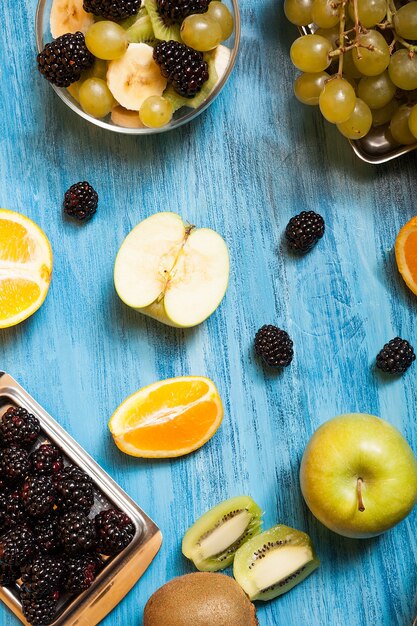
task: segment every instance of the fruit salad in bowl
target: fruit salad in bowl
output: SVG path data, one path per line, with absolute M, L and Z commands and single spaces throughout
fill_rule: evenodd
M 37 58 L 38 70 L 67 105 L 82 117 L 99 126 L 113 131 L 130 134 L 150 134 L 172 129 L 190 121 L 209 106 L 225 85 L 235 63 L 240 39 L 240 20 L 237 0 L 101 0 L 39 0 L 36 16 Z

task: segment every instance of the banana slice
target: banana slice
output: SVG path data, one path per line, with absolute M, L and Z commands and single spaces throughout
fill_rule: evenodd
M 107 78 L 108 86 L 114 97 L 124 108 L 135 111 L 139 111 L 143 102 L 150 96 L 160 96 L 166 87 L 167 81 L 161 74 L 159 67 L 153 59 L 153 48 L 147 44 L 141 43 L 131 43 L 128 47 L 126 53 L 119 59 L 110 62 L 108 67 Z
M 83 8 L 83 0 L 53 0 L 50 16 L 50 27 L 51 33 L 54 39 L 66 33 L 73 33 L 80 31 L 85 34 L 90 25 L 94 23 L 94 19 L 92 14 L 86 12 Z
M 145 128 L 141 121 L 139 117 L 138 111 L 128 110 L 123 107 L 119 105 L 113 108 L 111 114 L 111 119 L 113 123 L 119 126 L 127 128 Z

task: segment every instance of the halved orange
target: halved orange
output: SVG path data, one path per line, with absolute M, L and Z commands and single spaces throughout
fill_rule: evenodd
M 417 216 L 409 221 L 400 231 L 396 239 L 395 250 L 397 265 L 402 276 L 408 287 L 417 295 Z
M 129 397 L 121 404 L 110 419 L 109 427 L 115 442 L 119 449 L 132 456 L 148 458 L 168 458 L 181 456 L 197 450 L 210 439 L 220 426 L 223 416 L 223 406 L 218 392 L 213 382 L 205 377 L 190 376 L 163 380 L 145 387 Z
M 15 212 L 0 208 L 0 328 L 5 328 L 18 324 L 34 313 L 43 303 L 49 288 L 52 270 L 52 252 L 50 244 L 45 234 L 34 222 L 25 216 Z

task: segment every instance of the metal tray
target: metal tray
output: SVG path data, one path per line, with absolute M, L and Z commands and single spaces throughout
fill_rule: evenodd
M 96 494 L 93 513 L 111 505 L 116 507 L 127 513 L 134 523 L 136 530 L 133 540 L 121 553 L 108 559 L 102 571 L 89 589 L 76 597 L 63 597 L 62 606 L 58 605 L 58 616 L 51 626 L 95 626 L 114 608 L 140 578 L 158 552 L 162 542 L 161 532 L 155 524 L 115 482 L 68 434 L 10 375 L 0 371 L 0 416 L 11 405 L 22 406 L 35 415 L 39 420 L 43 431 L 41 439 L 51 441 L 61 449 L 69 461 L 81 467 L 94 481 Z M 25 625 L 29 624 L 22 615 L 17 584 L 15 589 L 0 586 L 0 598 Z
M 357 140 L 348 140 L 354 152 L 359 158 L 368 163 L 375 165 L 385 163 L 417 149 L 417 143 L 407 146 L 399 146 L 390 135 L 388 125 L 388 124 L 375 128 L 371 128 L 370 132 L 363 139 Z M 308 26 L 299 28 L 300 34 L 305 35 L 314 33 L 317 29 L 317 25 L 311 24 Z

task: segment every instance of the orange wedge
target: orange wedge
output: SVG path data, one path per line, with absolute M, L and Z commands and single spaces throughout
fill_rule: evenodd
M 18 213 L 4 209 L 0 209 L 0 328 L 5 328 L 18 324 L 30 316 L 42 305 L 49 288 L 52 270 L 52 252 L 50 244 L 45 234 L 32 220 Z
M 213 382 L 206 377 L 189 377 L 174 378 L 157 382 L 138 391 L 123 402 L 110 419 L 109 427 L 115 442 L 119 449 L 132 456 L 148 458 L 170 458 L 185 455 L 198 449 L 211 438 L 220 426 L 223 416 L 223 406 L 218 392 Z
M 396 239 L 395 250 L 397 265 L 402 276 L 408 287 L 417 295 L 417 216 L 409 221 L 400 231 Z

